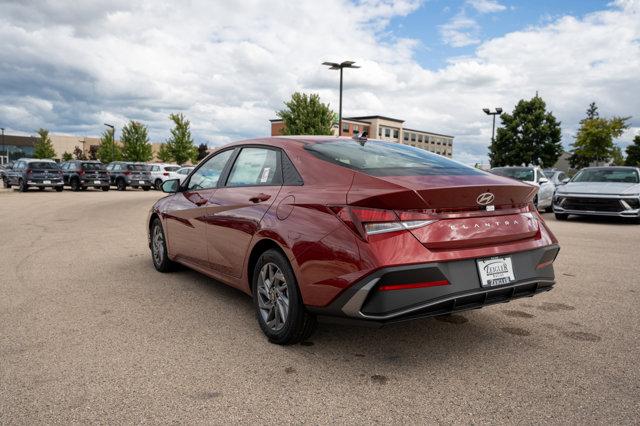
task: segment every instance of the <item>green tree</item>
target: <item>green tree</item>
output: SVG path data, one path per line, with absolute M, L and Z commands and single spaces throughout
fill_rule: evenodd
M 65 161 L 69 161 L 73 159 L 73 157 L 71 153 L 65 151 L 62 156 L 62 160 Z
M 208 145 L 203 143 L 202 143 L 198 145 L 197 151 L 197 159 L 195 160 L 199 161 L 205 158 L 208 154 Z
M 627 158 L 626 156 L 625 165 L 629 166 L 633 166 L 640 167 L 640 133 L 633 138 L 633 143 L 626 148 Z
M 617 166 L 622 166 L 625 164 L 625 160 L 621 149 L 619 146 L 615 145 L 612 150 L 611 153 L 611 157 L 612 165 Z
M 123 127 L 121 141 L 123 146 L 122 150 L 124 159 L 128 161 L 145 162 L 152 160 L 152 147 L 149 141 L 147 127 L 139 122 L 132 120 Z
M 182 113 L 177 114 L 170 114 L 169 118 L 173 121 L 174 127 L 171 131 L 171 136 L 166 143 L 168 151 L 170 152 L 173 159 L 177 164 L 183 164 L 188 161 L 195 162 L 197 157 L 198 152 L 191 135 L 190 128 L 190 122 L 186 119 Z
M 320 100 L 319 95 L 315 94 L 309 95 L 297 92 L 292 95 L 290 100 L 285 103 L 286 108 L 277 112 L 277 116 L 283 120 L 284 126 L 283 135 L 328 135 L 332 134 L 332 127 L 334 115 L 328 104 L 323 104 Z
M 94 161 L 98 159 L 97 153 L 98 153 L 99 146 L 97 145 L 90 145 L 89 154 L 89 159 Z
M 546 111 L 546 105 L 542 98 L 537 95 L 530 100 L 520 100 L 514 109 L 512 114 L 505 113 L 501 114 L 502 127 L 498 128 L 496 136 L 489 149 L 490 162 L 492 167 L 531 164 L 539 165 L 543 167 L 550 167 L 554 165 L 563 151 L 561 143 L 561 124 L 552 113 Z
M 36 143 L 34 149 L 34 157 L 40 159 L 53 159 L 56 155 L 56 154 L 49 136 L 49 131 L 41 127 L 37 132 L 39 136 L 39 140 Z
M 122 160 L 122 152 L 121 148 L 114 140 L 114 133 L 110 130 L 105 130 L 101 137 L 101 142 L 97 150 L 96 155 L 99 160 L 103 163 L 107 164 L 113 161 L 117 161 Z
M 595 103 L 591 103 L 587 111 L 586 116 L 580 123 L 580 128 L 572 145 L 571 156 L 569 160 L 572 168 L 581 168 L 589 166 L 592 162 L 599 163 L 608 161 L 610 159 L 621 160 L 613 156 L 618 154 L 622 157 L 620 150 L 614 144 L 613 139 L 621 136 L 625 130 L 630 126 L 626 123 L 631 117 L 614 117 L 610 119 L 603 118 L 599 116 Z
M 164 144 L 161 144 L 157 154 L 158 159 L 163 162 L 166 163 L 173 161 L 173 156 L 171 151 L 166 143 L 162 143 Z
M 77 146 L 76 146 L 74 150 L 73 154 L 76 160 L 86 160 L 86 157 L 82 149 Z

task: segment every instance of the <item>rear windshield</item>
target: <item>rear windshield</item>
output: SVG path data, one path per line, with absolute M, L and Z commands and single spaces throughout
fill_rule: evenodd
M 637 171 L 630 169 L 583 169 L 573 178 L 572 182 L 604 182 L 627 183 L 639 183 L 639 177 Z
M 82 163 L 82 168 L 85 170 L 104 170 L 105 168 L 105 166 L 103 164 L 99 163 Z
M 372 140 L 363 143 L 353 140 L 340 139 L 333 142 L 314 143 L 308 145 L 304 148 L 320 159 L 375 176 L 406 176 L 429 175 L 479 175 L 483 172 L 422 149 L 401 144 Z
M 59 168 L 57 164 L 52 162 L 30 162 L 28 165 L 29 168 L 34 169 L 57 169 Z
M 489 170 L 494 174 L 522 181 L 526 181 L 530 182 L 534 181 L 535 172 L 533 168 L 517 167 L 506 167 L 504 168 L 496 168 Z
M 180 167 L 171 166 L 167 166 L 166 168 L 165 166 L 165 171 L 172 172 L 177 171 Z
M 140 171 L 144 171 L 148 170 L 148 166 L 144 164 L 129 164 L 128 166 L 127 164 L 127 169 L 130 170 Z

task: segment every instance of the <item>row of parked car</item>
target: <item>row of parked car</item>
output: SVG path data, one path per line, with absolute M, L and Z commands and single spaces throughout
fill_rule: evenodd
M 152 164 L 118 161 L 104 165 L 100 161 L 82 160 L 67 161 L 59 164 L 52 160 L 23 158 L 0 168 L 0 176 L 6 189 L 14 187 L 24 192 L 31 188 L 37 188 L 41 190 L 52 188 L 60 193 L 66 185 L 75 191 L 85 190 L 90 187 L 107 191 L 113 186 L 118 190 L 123 191 L 130 187 L 135 189 L 140 188 L 146 192 L 152 188 L 159 189 L 164 181 L 170 179 L 178 179 L 182 182 L 194 168 L 189 166 L 182 167 L 174 164 Z

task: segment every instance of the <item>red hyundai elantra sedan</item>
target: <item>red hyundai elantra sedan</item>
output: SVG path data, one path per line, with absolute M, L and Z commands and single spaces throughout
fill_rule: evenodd
M 162 190 L 172 194 L 158 201 L 151 210 L 148 223 L 149 243 L 155 268 L 164 273 L 180 263 L 252 295 L 260 327 L 272 342 L 280 344 L 296 343 L 312 334 L 319 315 L 381 324 L 472 309 L 550 290 L 554 284 L 553 263 L 559 251 L 558 242 L 532 204 L 536 187 L 496 176 L 417 148 L 383 141 L 345 138 L 300 136 L 249 140 L 224 146 L 202 161 L 181 185 L 177 180 L 166 181 Z

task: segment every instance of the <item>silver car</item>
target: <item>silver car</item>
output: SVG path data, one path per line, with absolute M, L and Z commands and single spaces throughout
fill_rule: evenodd
M 565 220 L 570 215 L 587 215 L 610 216 L 634 218 L 640 222 L 640 169 L 633 167 L 591 167 L 580 170 L 567 184 L 558 187 L 554 196 L 553 209 L 557 220 Z

